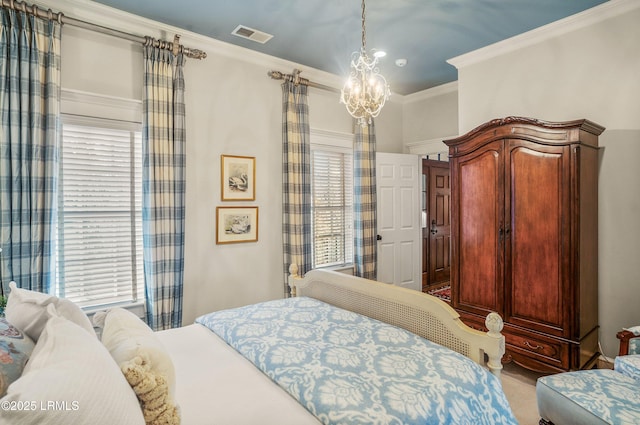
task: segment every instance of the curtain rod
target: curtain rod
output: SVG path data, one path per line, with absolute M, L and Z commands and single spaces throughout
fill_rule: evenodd
M 58 23 L 71 25 L 108 35 L 121 38 L 148 46 L 152 46 L 163 49 L 172 51 L 175 55 L 182 53 L 190 58 L 203 59 L 207 56 L 206 52 L 196 49 L 188 48 L 178 43 L 180 36 L 176 34 L 172 42 L 157 39 L 147 36 L 139 36 L 77 19 L 66 16 L 61 12 L 54 12 L 50 9 L 46 10 L 35 5 L 28 5 L 27 3 L 17 0 L 0 0 L 1 6 L 33 15 L 39 18 L 44 18 L 57 21 Z
M 295 84 L 300 84 L 329 91 L 340 93 L 340 90 L 329 86 L 317 83 L 312 82 L 305 78 L 301 78 L 299 75 L 301 71 L 297 69 L 294 69 L 293 74 L 285 74 L 281 72 L 272 70 L 268 71 L 267 75 L 273 79 L 278 80 L 283 80 L 291 82 Z

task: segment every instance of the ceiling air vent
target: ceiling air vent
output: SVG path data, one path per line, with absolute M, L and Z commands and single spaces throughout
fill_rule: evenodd
M 270 40 L 273 36 L 273 35 L 260 31 L 242 25 L 238 25 L 232 32 L 231 34 L 257 42 L 263 44 Z

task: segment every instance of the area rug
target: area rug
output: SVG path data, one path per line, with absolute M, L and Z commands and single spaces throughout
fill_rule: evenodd
M 450 302 L 451 298 L 451 290 L 450 286 L 446 286 L 444 287 L 435 289 L 427 292 L 430 296 L 431 295 L 435 296 L 445 301 Z

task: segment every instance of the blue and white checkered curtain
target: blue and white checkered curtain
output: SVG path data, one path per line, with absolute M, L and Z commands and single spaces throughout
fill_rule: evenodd
M 308 122 L 308 101 L 306 85 L 298 85 L 288 81 L 282 84 L 283 96 L 283 120 L 282 124 L 283 138 L 283 243 L 285 280 L 284 289 L 285 296 L 289 295 L 289 290 L 286 278 L 290 264 L 297 264 L 300 274 L 304 274 L 311 269 L 311 201 L 310 148 L 310 128 Z
M 354 254 L 355 272 L 357 276 L 375 280 L 377 276 L 377 219 L 376 210 L 377 206 L 376 189 L 376 146 L 375 125 L 372 118 L 371 123 L 364 127 L 356 123 L 354 147 Z
M 182 318 L 184 255 L 185 188 L 185 150 L 186 146 L 183 63 L 184 59 L 182 54 L 175 56 L 167 50 L 146 46 L 144 51 L 145 71 L 144 75 L 143 120 L 143 221 L 144 267 L 147 314 L 147 322 L 152 329 L 158 330 L 181 326 Z
M 1 8 L 0 39 L 0 208 L 0 243 L 2 248 L 1 275 L 5 281 L 15 280 L 19 287 L 42 292 L 53 291 L 55 276 L 54 250 L 58 176 L 60 92 L 60 47 L 61 27 L 59 23 L 34 17 L 25 13 Z

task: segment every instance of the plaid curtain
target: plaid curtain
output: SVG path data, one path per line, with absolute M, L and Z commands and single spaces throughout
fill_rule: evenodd
M 22 12 L 1 8 L 0 39 L 0 245 L 3 249 L 0 274 L 6 281 L 15 280 L 19 287 L 42 292 L 49 292 L 54 289 L 55 271 L 54 252 L 55 248 L 56 196 L 58 181 L 60 91 L 60 48 L 61 26 L 56 22 L 40 19 Z
M 296 264 L 299 268 L 299 273 L 303 274 L 311 269 L 311 221 L 310 128 L 308 122 L 308 111 L 307 86 L 287 81 L 282 84 L 283 96 L 283 236 L 284 270 L 285 277 L 284 292 L 286 297 L 289 293 L 287 280 L 289 265 Z
M 355 272 L 357 276 L 375 280 L 377 276 L 377 221 L 376 210 L 377 206 L 376 189 L 376 148 L 375 125 L 372 118 L 367 127 L 356 124 L 354 151 L 354 254 Z
M 152 329 L 158 330 L 181 326 L 182 312 L 184 257 L 185 177 L 185 121 L 183 55 L 174 56 L 170 51 L 147 46 L 144 51 L 145 71 L 144 75 L 143 120 L 143 250 L 147 316 L 147 322 Z

